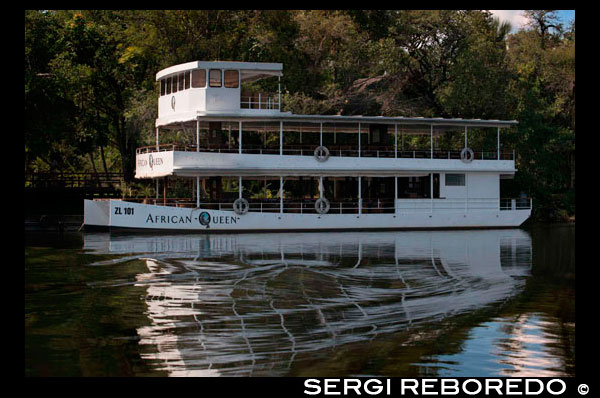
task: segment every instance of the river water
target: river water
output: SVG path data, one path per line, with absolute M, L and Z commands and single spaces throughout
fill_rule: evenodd
M 228 234 L 112 234 L 108 233 L 26 234 L 25 259 L 25 374 L 29 376 L 373 376 L 508 376 L 531 377 L 575 376 L 575 266 L 573 225 L 545 225 L 522 229 L 437 231 Z

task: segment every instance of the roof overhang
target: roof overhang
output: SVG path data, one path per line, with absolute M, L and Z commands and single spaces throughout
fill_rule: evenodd
M 207 121 L 226 121 L 259 122 L 280 122 L 327 123 L 354 123 L 399 125 L 408 126 L 435 126 L 437 130 L 443 130 L 443 127 L 451 128 L 462 127 L 485 127 L 508 128 L 518 125 L 518 121 L 514 120 L 490 120 L 478 119 L 444 118 L 408 117 L 362 116 L 326 115 L 299 115 L 286 112 L 282 112 L 276 115 L 243 115 L 232 113 L 223 113 L 212 115 L 202 113 L 198 113 L 194 118 L 190 112 L 184 120 L 178 120 L 177 123 L 186 122 L 196 122 L 196 116 L 198 120 Z M 157 123 L 157 126 L 165 126 L 172 123 L 165 121 L 162 123 Z
M 157 81 L 165 77 L 186 71 L 196 69 L 227 69 L 240 70 L 242 73 L 242 81 L 244 81 L 244 76 L 246 76 L 252 80 L 257 80 L 260 78 L 272 76 L 282 76 L 283 64 L 279 63 L 238 62 L 232 61 L 216 61 L 212 62 L 206 61 L 195 61 L 172 66 L 162 70 L 157 73 L 156 76 Z

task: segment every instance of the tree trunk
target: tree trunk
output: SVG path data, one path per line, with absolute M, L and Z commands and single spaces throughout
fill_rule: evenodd
M 108 172 L 105 157 L 104 153 L 103 146 L 100 146 L 100 152 L 103 165 L 104 171 L 106 175 L 106 176 L 108 180 Z
M 94 173 L 97 177 L 98 173 L 95 164 L 92 151 L 88 153 L 94 172 Z

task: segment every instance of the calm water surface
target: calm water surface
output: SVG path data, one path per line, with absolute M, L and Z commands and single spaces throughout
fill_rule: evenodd
M 575 294 L 574 225 L 519 229 L 456 231 L 157 235 L 93 233 L 58 235 L 27 233 L 25 252 L 25 374 L 31 376 L 374 376 L 575 376 Z

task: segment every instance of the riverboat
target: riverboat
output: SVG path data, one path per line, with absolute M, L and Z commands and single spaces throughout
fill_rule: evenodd
M 501 194 L 502 180 L 515 178 L 515 152 L 501 147 L 500 131 L 516 126 L 518 121 L 446 118 L 323 115 L 302 115 L 282 111 L 281 84 L 282 63 L 222 62 L 195 61 L 169 67 L 158 72 L 155 78 L 160 87 L 155 144 L 137 149 L 135 178 L 155 180 L 153 197 L 84 200 L 84 224 L 86 228 L 188 231 L 272 231 L 449 228 L 490 228 L 519 226 L 531 215 L 531 198 L 504 198 Z M 262 87 L 272 87 L 273 94 L 264 93 L 256 81 L 262 80 Z

